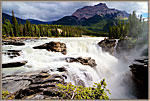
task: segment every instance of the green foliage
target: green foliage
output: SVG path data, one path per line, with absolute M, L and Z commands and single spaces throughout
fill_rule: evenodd
M 128 21 L 124 20 L 114 19 L 103 18 L 99 16 L 95 16 L 87 20 L 84 20 L 79 23 L 82 25 L 74 26 L 60 25 L 44 24 L 34 25 L 36 24 L 31 24 L 30 21 L 27 20 L 25 24 L 24 25 L 20 23 L 19 25 L 14 15 L 14 13 L 12 10 L 12 25 L 8 19 L 3 18 L 2 31 L 2 36 L 9 37 L 9 36 L 14 37 L 24 36 L 25 37 L 29 36 L 32 37 L 81 37 L 82 35 L 95 36 L 99 37 L 99 36 L 112 38 L 123 39 L 127 36 L 129 37 L 136 38 L 142 37 L 144 35 L 147 35 L 148 29 L 147 27 L 148 25 L 149 24 L 144 21 L 143 22 L 142 15 L 139 20 L 139 18 L 137 18 L 135 12 L 134 12 L 131 14 L 130 15 Z M 144 31 L 144 34 L 139 34 L 142 33 L 143 33 Z M 74 17 L 71 18 L 74 19 Z
M 17 20 L 14 15 L 14 11 L 12 9 L 12 21 L 13 25 L 11 26 L 13 26 L 13 30 L 14 36 L 19 36 L 19 29 Z
M 69 26 L 59 25 L 55 25 L 39 24 L 41 25 L 30 24 L 30 23 L 27 19 L 26 24 L 23 25 L 21 24 L 18 25 L 18 24 L 15 17 L 13 15 L 12 19 L 14 19 L 13 22 L 13 23 L 12 25 L 8 19 L 5 20 L 4 18 L 3 22 L 2 33 L 3 31 L 3 36 L 10 37 L 8 36 L 15 37 L 13 36 L 17 37 L 22 36 L 27 37 L 25 36 L 38 37 L 45 37 L 43 36 L 50 37 L 81 37 L 83 33 L 83 30 L 78 28 L 79 27 L 73 26 Z M 59 30 L 61 31 L 58 31 Z
M 130 15 L 127 22 L 121 21 L 123 22 L 119 21 L 117 24 L 117 25 L 109 27 L 109 38 L 115 38 L 123 40 L 127 37 L 129 38 L 129 37 L 133 39 L 133 40 L 136 39 L 142 38 L 143 35 L 147 35 L 147 27 L 146 22 L 142 20 L 142 16 L 140 16 L 140 18 L 137 17 L 135 13 L 135 12 L 134 10 L 132 14 L 130 14 Z
M 57 94 L 58 93 L 60 94 L 58 95 L 64 99 L 109 99 L 109 98 L 106 92 L 108 92 L 110 95 L 110 91 L 107 89 L 106 88 L 107 84 L 106 86 L 106 83 L 104 78 L 101 82 L 100 80 L 100 83 L 96 83 L 92 86 L 94 87 L 86 87 L 73 85 L 70 83 L 65 86 L 66 85 L 61 84 L 57 84 L 58 88 Z
M 109 38 L 122 39 L 126 38 L 124 37 L 127 36 L 128 32 L 128 24 L 125 24 L 124 21 L 122 22 L 119 20 L 117 25 L 109 27 Z
M 2 89 L 2 99 L 4 99 L 7 95 L 11 94 L 7 91 L 3 91 Z

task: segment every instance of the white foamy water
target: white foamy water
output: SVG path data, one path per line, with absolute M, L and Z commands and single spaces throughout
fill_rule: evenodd
M 86 87 L 87 86 L 92 86 L 94 82 L 99 82 L 104 78 L 106 79 L 107 87 L 110 91 L 111 93 L 112 94 L 108 96 L 112 99 L 127 99 L 136 98 L 132 95 L 133 89 L 133 87 L 130 75 L 128 64 L 125 63 L 120 61 L 115 57 L 106 52 L 103 52 L 101 48 L 96 44 L 100 41 L 104 39 L 105 38 L 95 37 L 93 38 L 51 38 L 33 41 L 26 41 L 24 46 L 14 46 L 8 45 L 2 46 L 2 50 L 7 50 L 11 49 L 18 50 L 22 50 L 21 56 L 16 57 L 12 59 L 10 58 L 6 55 L 2 55 L 2 63 L 7 63 L 16 61 L 20 61 L 25 60 L 29 62 L 24 66 L 15 68 L 11 68 L 3 69 L 2 72 L 6 74 L 12 74 L 18 72 L 23 72 L 41 70 L 50 70 L 51 75 L 52 74 L 62 74 L 67 76 L 66 82 L 71 82 L 74 84 L 78 84 L 79 81 L 83 81 Z M 67 47 L 67 54 L 65 55 L 62 54 L 57 52 L 50 52 L 44 49 L 33 49 L 34 46 L 37 46 L 51 41 L 57 41 L 65 43 Z M 96 64 L 97 64 L 96 68 L 93 68 L 89 66 L 78 63 L 72 62 L 74 63 L 67 63 L 65 60 L 66 57 L 80 57 L 78 56 L 85 57 L 90 57 L 95 60 Z M 68 72 L 61 72 L 57 71 L 57 68 L 59 68 L 64 66 L 67 71 Z

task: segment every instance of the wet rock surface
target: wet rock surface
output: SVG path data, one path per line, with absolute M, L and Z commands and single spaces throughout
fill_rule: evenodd
M 13 75 L 9 75 L 2 77 L 2 90 L 6 90 L 10 92 L 12 94 L 10 94 L 5 98 L 8 99 L 57 99 L 55 98 L 60 99 L 59 94 L 56 94 L 55 91 L 59 89 L 56 86 L 57 83 L 66 84 L 64 81 L 63 77 L 60 75 L 61 76 L 55 75 L 51 75 L 47 72 L 49 71 L 34 71 L 36 72 L 31 72 L 20 74 Z
M 28 62 L 26 61 L 19 61 L 21 62 L 17 62 L 5 63 L 2 64 L 2 68 L 7 68 L 20 67 L 26 64 Z
M 66 61 L 70 63 L 73 62 L 78 62 L 84 65 L 88 65 L 92 67 L 98 66 L 97 65 L 94 59 L 91 59 L 91 57 L 83 57 L 85 58 L 81 57 L 76 58 L 70 57 L 64 59 L 66 60 Z
M 98 44 L 101 48 L 102 46 L 102 50 L 110 53 L 111 55 L 114 51 L 114 48 L 116 44 L 116 40 L 114 39 L 106 39 L 105 37 L 105 39 L 99 42 Z
M 2 51 L 2 54 L 8 55 L 10 58 L 13 58 L 21 55 L 21 50 L 4 50 L 6 51 Z
M 33 47 L 35 49 L 47 49 L 49 51 L 56 52 L 60 52 L 65 55 L 67 52 L 66 48 L 66 44 L 64 43 L 59 42 L 55 42 L 51 41 L 53 42 L 46 43 L 42 45 Z
M 141 57 L 137 59 L 136 58 L 132 65 L 128 66 L 131 68 L 131 71 L 133 75 L 133 79 L 136 85 L 136 87 L 138 92 L 137 94 L 138 98 L 143 99 L 147 99 L 148 97 L 148 57 L 144 56 L 142 57 Z

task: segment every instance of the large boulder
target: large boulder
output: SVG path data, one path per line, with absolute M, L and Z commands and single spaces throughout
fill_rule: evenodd
M 52 75 L 48 73 L 50 71 L 46 70 L 48 71 L 37 71 L 17 74 L 15 75 L 9 75 L 2 77 L 2 90 L 10 92 L 10 94 L 4 99 L 51 99 L 56 98 L 60 99 L 59 96 L 59 94 L 55 94 L 55 91 L 59 89 L 55 86 L 58 86 L 55 84 L 60 83 L 65 85 L 64 78 L 60 75 L 52 74 L 54 75 Z
M 143 99 L 147 99 L 148 97 L 148 57 L 144 56 L 142 57 L 141 57 L 135 60 L 132 65 L 128 66 L 131 68 L 131 71 L 133 75 L 133 79 L 136 85 L 137 90 L 138 94 L 137 93 L 138 98 Z
M 105 37 L 105 39 L 99 42 L 98 44 L 101 48 L 102 46 L 102 50 L 110 53 L 111 55 L 114 51 L 114 47 L 116 46 L 116 40 L 114 39 L 106 39 Z
M 35 49 L 47 49 L 49 51 L 56 52 L 60 52 L 65 55 L 66 53 L 66 44 L 64 43 L 59 42 L 55 42 L 51 41 L 53 42 L 46 43 L 42 45 L 33 47 Z
M 70 57 L 68 57 L 64 59 L 66 60 L 66 61 L 70 63 L 73 62 L 78 62 L 84 65 L 88 65 L 92 67 L 94 67 L 98 65 L 96 64 L 94 59 L 91 59 L 91 57 L 83 57 L 85 58 L 81 57 L 76 58 Z

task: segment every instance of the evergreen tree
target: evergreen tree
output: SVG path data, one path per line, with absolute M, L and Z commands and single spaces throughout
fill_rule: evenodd
M 18 25 L 17 19 L 15 17 L 13 9 L 12 12 L 12 18 L 13 30 L 14 36 L 19 36 Z
M 31 36 L 31 29 L 32 31 L 30 21 L 26 20 L 26 28 L 27 32 L 26 30 L 27 34 L 26 32 L 27 36 Z

